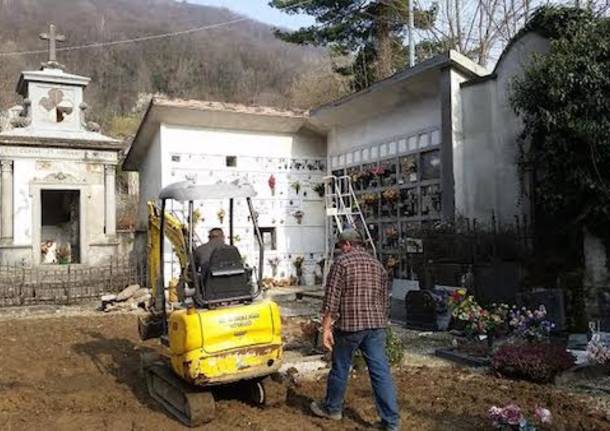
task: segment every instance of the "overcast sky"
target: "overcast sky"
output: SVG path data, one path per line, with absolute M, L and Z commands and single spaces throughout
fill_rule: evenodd
M 223 7 L 227 8 L 239 13 L 274 26 L 285 27 L 293 29 L 313 24 L 313 18 L 307 15 L 290 15 L 283 13 L 278 10 L 268 6 L 269 0 L 186 0 L 190 3 Z

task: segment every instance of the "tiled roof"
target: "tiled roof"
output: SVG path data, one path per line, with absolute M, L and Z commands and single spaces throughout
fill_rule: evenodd
M 193 110 L 212 111 L 230 112 L 279 117 L 294 118 L 304 118 L 308 115 L 305 111 L 289 110 L 283 110 L 271 107 L 263 106 L 250 106 L 241 104 L 212 101 L 207 101 L 191 99 L 171 99 L 163 97 L 154 97 L 152 103 L 153 106 L 180 108 Z

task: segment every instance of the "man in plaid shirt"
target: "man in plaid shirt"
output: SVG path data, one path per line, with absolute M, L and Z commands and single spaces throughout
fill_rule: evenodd
M 380 429 L 393 431 L 399 429 L 399 414 L 394 386 L 385 350 L 387 318 L 389 309 L 390 288 L 387 273 L 381 264 L 363 248 L 361 238 L 356 230 L 347 229 L 339 235 L 338 244 L 342 253 L 334 262 L 327 277 L 325 297 L 322 311 L 323 345 L 332 352 L 332 366 L 328 376 L 326 399 L 322 402 L 312 402 L 311 411 L 318 416 L 336 420 L 342 420 L 343 402 L 354 352 L 360 348 L 368 368 L 378 413 L 381 419 Z

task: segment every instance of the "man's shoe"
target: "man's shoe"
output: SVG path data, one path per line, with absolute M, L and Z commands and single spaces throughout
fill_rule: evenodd
M 399 431 L 401 426 L 397 425 L 391 425 L 383 421 L 379 421 L 378 423 L 377 421 L 376 427 L 378 430 L 385 431 Z
M 313 414 L 319 417 L 325 418 L 333 420 L 338 421 L 342 419 L 342 412 L 333 413 L 329 412 L 323 405 L 317 403 L 317 402 L 313 401 L 310 405 L 310 409 Z

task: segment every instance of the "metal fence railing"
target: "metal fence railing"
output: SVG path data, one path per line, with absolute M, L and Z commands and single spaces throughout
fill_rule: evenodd
M 57 304 L 66 305 L 99 298 L 103 293 L 115 293 L 132 284 L 146 285 L 146 271 L 143 263 L 125 260 L 112 259 L 108 263 L 96 266 L 76 265 L 43 265 L 36 267 L 28 267 L 20 265 L 0 265 L 0 307 L 42 304 Z

